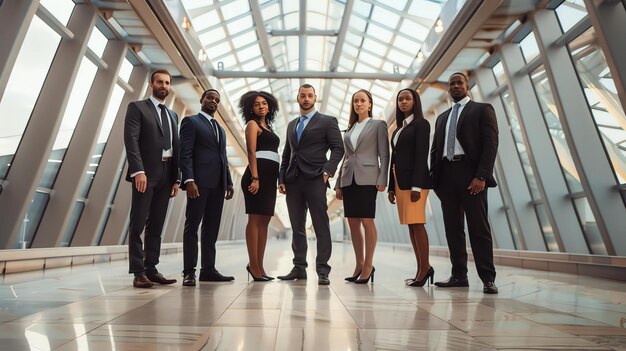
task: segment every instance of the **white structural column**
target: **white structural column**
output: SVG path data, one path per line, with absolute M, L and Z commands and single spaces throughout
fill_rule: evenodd
M 81 62 L 85 53 L 88 40 L 97 18 L 97 13 L 91 5 L 77 4 L 66 28 L 73 33 L 73 38 L 63 38 L 60 43 L 22 139 L 13 161 L 6 181 L 3 185 L 4 189 L 0 195 L 0 248 L 12 248 L 17 236 L 22 221 L 27 211 L 36 188 L 46 166 L 48 157 L 60 126 L 73 84 Z M 59 233 L 46 232 L 52 236 Z
M 626 237 L 623 232 L 626 227 L 626 210 L 617 187 L 617 183 L 608 158 L 601 156 L 606 154 L 591 112 L 567 47 L 555 44 L 560 35 L 560 27 L 555 12 L 548 10 L 541 10 L 533 14 L 531 18 L 556 106 L 559 113 L 564 134 L 588 201 L 598 226 L 608 253 L 612 255 L 626 255 Z M 617 44 L 624 50 L 623 40 Z M 570 233 L 568 233 L 567 241 L 572 240 Z M 625 78 L 618 75 L 614 79 Z M 621 32 L 622 39 L 626 32 Z M 619 27 L 624 28 L 624 22 Z M 624 65 L 623 61 L 618 65 Z
M 132 183 L 126 181 L 125 178 L 128 166 L 126 161 L 119 182 L 108 220 L 100 241 L 100 245 L 119 245 L 124 243 L 122 239 L 126 236 L 125 230 L 128 224 L 131 204 L 132 188 L 131 189 Z
M 479 69 L 475 71 L 478 87 L 486 102 L 491 104 L 495 110 L 499 128 L 499 138 L 498 161 L 502 165 L 499 175 L 505 179 L 504 184 L 501 180 L 498 187 L 505 187 L 510 195 L 512 209 L 515 214 L 515 223 L 510 224 L 516 226 L 523 246 L 516 248 L 522 250 L 547 251 L 537 216 L 532 205 L 532 198 L 524 176 L 524 171 L 510 129 L 509 123 L 501 98 L 497 95 L 490 94 L 497 88 L 495 77 L 490 69 Z
M 541 195 L 556 241 L 561 252 L 588 254 L 589 249 L 584 239 L 581 227 L 572 201 L 569 197 L 569 192 L 555 151 L 538 102 L 530 76 L 526 74 L 517 74 L 526 65 L 518 44 L 513 43 L 504 45 L 501 49 L 501 55 L 510 89 L 511 95 L 514 99 L 525 145 L 528 150 L 530 161 L 537 181 L 538 189 Z
M 0 40 L 0 97 L 2 97 L 14 65 L 30 24 L 39 4 L 39 0 L 23 0 L 19 1 L 4 1 L 0 7 L 0 21 L 3 40 Z
M 117 184 L 112 183 L 118 181 L 117 177 L 120 171 L 120 166 L 125 158 L 125 150 L 123 140 L 124 119 L 126 112 L 126 106 L 131 102 L 139 99 L 143 93 L 143 88 L 148 78 L 148 68 L 135 65 L 128 82 L 133 91 L 127 91 L 122 100 L 109 136 L 108 141 L 103 153 L 89 193 L 88 199 L 71 242 L 70 246 L 88 246 L 97 244 L 98 229 L 101 225 L 107 208 L 110 204 L 111 192 L 117 189 Z
M 597 36 L 597 39 L 604 53 L 613 78 L 622 107 L 626 110 L 626 45 L 624 45 L 624 33 L 626 33 L 626 3 L 617 1 L 595 0 L 585 0 L 585 5 Z
M 118 72 L 127 50 L 125 42 L 118 40 L 109 40 L 102 57 L 107 64 L 108 68 L 99 68 L 95 76 L 94 81 L 80 116 L 60 169 L 48 204 L 41 221 L 40 226 L 37 234 L 47 233 L 47 235 L 36 235 L 31 247 L 54 247 L 60 244 L 65 227 L 69 221 L 72 210 L 81 190 L 76 178 L 82 180 L 87 169 L 96 145 L 107 107 L 118 77 Z

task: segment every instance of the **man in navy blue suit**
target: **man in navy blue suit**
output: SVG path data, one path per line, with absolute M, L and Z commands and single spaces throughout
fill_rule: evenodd
M 220 95 L 215 89 L 209 89 L 203 93 L 200 101 L 202 105 L 201 112 L 196 115 L 188 116 L 182 120 L 180 132 L 180 166 L 182 174 L 183 188 L 187 193 L 186 218 L 183 237 L 183 254 L 184 258 L 183 285 L 188 286 L 195 286 L 196 282 L 195 270 L 198 256 L 198 228 L 202 221 L 201 238 L 201 271 L 199 277 L 199 281 L 232 281 L 234 277 L 221 275 L 215 268 L 216 252 L 215 245 L 218 235 L 224 201 L 233 198 L 233 187 L 226 154 L 226 134 L 214 117 L 220 101 Z

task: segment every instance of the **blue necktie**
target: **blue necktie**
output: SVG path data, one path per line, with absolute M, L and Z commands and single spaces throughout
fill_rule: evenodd
M 305 123 L 304 123 L 307 118 L 307 116 L 301 116 L 298 122 L 297 128 L 296 130 L 298 143 L 300 140 L 304 129 Z
M 458 110 L 461 104 L 456 103 L 453 107 L 450 118 L 450 121 L 448 131 L 448 138 L 446 142 L 447 158 L 448 160 L 452 160 L 454 156 L 455 150 L 456 131 L 457 127 Z

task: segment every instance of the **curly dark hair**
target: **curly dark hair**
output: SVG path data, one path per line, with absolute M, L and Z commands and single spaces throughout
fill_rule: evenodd
M 398 97 L 403 91 L 407 91 L 411 93 L 413 100 L 413 115 L 415 120 L 419 119 L 423 119 L 424 117 L 422 109 L 421 100 L 417 92 L 412 89 L 406 88 L 399 91 L 396 98 L 396 124 L 397 128 L 401 127 L 405 118 L 406 118 L 404 114 L 400 109 L 398 103 Z
M 265 118 L 267 124 L 271 129 L 271 126 L 279 109 L 278 102 L 276 98 L 271 94 L 267 92 L 263 91 L 250 91 L 243 94 L 240 99 L 239 104 L 239 109 L 245 124 L 252 120 L 258 121 L 260 119 L 253 113 L 253 106 L 257 97 L 262 97 L 267 101 L 268 105 L 268 112 Z
M 361 92 L 365 93 L 368 98 L 371 105 L 367 116 L 372 117 L 373 100 L 370 92 L 364 89 L 360 89 L 353 94 L 350 101 L 350 113 L 348 127 L 346 131 L 350 130 L 358 120 L 359 116 L 358 115 L 354 109 L 354 98 L 357 93 Z

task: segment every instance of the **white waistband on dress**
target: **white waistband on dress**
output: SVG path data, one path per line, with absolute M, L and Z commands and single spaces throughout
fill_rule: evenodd
M 259 158 L 266 159 L 274 161 L 278 163 L 280 163 L 279 155 L 277 152 L 262 150 L 260 151 L 256 151 L 256 157 Z

